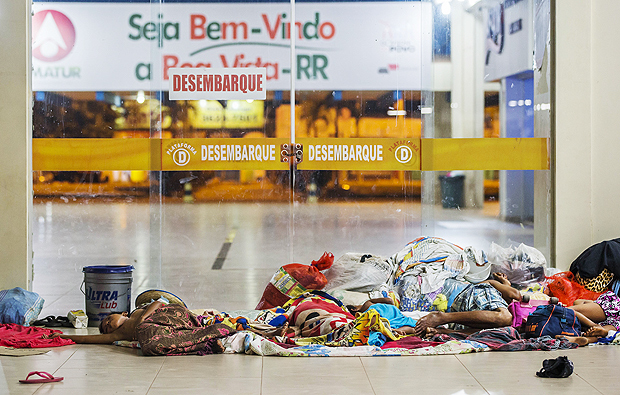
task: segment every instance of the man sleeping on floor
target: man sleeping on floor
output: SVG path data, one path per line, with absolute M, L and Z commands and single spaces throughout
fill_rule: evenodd
M 461 332 L 467 332 L 472 333 L 481 329 L 486 329 L 503 327 L 512 325 L 512 316 L 508 309 L 508 305 L 515 300 L 520 301 L 522 297 L 521 293 L 512 287 L 505 274 L 501 273 L 493 273 L 494 280 L 487 280 L 477 284 L 464 283 L 450 278 L 444 281 L 443 292 L 448 299 L 449 312 L 432 312 L 418 320 L 413 334 L 423 337 L 429 332 L 437 333 L 437 331 L 427 331 L 441 325 L 450 324 Z M 437 330 L 441 332 L 442 328 Z

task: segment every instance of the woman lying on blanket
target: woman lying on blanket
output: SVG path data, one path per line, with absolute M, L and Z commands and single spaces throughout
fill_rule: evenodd
M 380 345 L 387 340 L 396 340 L 400 337 L 412 333 L 415 321 L 407 319 L 392 303 L 389 299 L 373 299 L 360 306 L 352 306 L 344 307 L 341 302 L 330 295 L 320 291 L 312 291 L 286 303 L 282 308 L 288 316 L 289 332 L 286 337 L 276 337 L 275 340 L 280 342 L 299 345 L 320 344 L 331 346 L 337 346 Z
M 334 346 L 345 346 L 366 345 L 378 335 L 370 332 L 382 333 L 385 339 L 395 340 L 400 336 L 411 332 L 412 327 L 405 328 L 401 331 L 392 329 L 392 320 L 397 315 L 388 308 L 397 309 L 392 305 L 386 306 L 382 309 L 378 303 L 376 309 L 367 309 L 369 303 L 388 302 L 384 299 L 368 302 L 363 309 L 359 306 L 352 307 L 356 317 L 334 297 L 322 291 L 311 291 L 289 301 L 283 306 L 270 309 L 262 310 L 258 316 L 251 319 L 244 317 L 233 317 L 225 313 L 205 314 L 197 318 L 205 325 L 210 325 L 216 323 L 223 323 L 238 331 L 249 330 L 281 343 L 301 345 L 310 344 L 322 344 Z M 412 325 L 411 321 L 406 323 Z M 398 312 L 403 318 L 402 313 Z
M 195 354 L 201 355 L 218 353 L 222 353 L 224 349 L 220 339 L 237 332 L 233 329 L 221 323 L 204 327 L 192 312 L 185 307 L 177 304 L 165 304 L 159 301 L 155 301 L 142 308 L 138 308 L 131 313 L 111 314 L 104 319 L 100 326 L 101 334 L 93 335 L 78 335 L 54 334 L 49 337 L 59 337 L 72 340 L 77 343 L 102 344 L 110 344 L 116 341 L 139 341 L 143 355 L 172 355 Z
M 596 342 L 602 337 L 607 337 L 609 333 L 620 329 L 620 298 L 612 291 L 608 291 L 600 295 L 595 301 L 589 300 L 579 299 L 575 301 L 573 306 L 567 307 L 572 309 L 579 320 L 581 325 L 588 328 L 583 334 L 583 336 L 576 337 L 558 336 L 556 337 L 565 337 L 581 346 Z
M 258 316 L 251 319 L 242 316 L 233 317 L 226 313 L 215 313 L 206 311 L 198 318 L 203 325 L 211 325 L 215 323 L 222 323 L 239 331 L 248 330 L 267 338 L 282 342 L 288 342 L 285 340 L 303 337 L 311 337 L 325 335 L 355 319 L 337 299 L 321 291 L 311 291 L 287 302 L 284 306 L 262 310 Z

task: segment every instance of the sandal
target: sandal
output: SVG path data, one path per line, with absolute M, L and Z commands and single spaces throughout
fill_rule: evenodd
M 47 372 L 41 371 L 33 371 L 28 374 L 26 379 L 18 381 L 21 383 L 28 384 L 39 384 L 44 383 L 57 382 L 62 381 L 65 377 L 55 377 Z M 36 375 L 42 378 L 37 379 L 31 379 L 29 378 L 34 375 Z
M 39 320 L 35 320 L 35 321 L 31 323 L 31 326 L 37 326 L 54 327 L 58 327 L 63 325 L 57 321 L 55 317 L 51 315 Z
M 72 323 L 69 321 L 68 317 L 64 316 L 58 316 L 55 321 L 60 325 L 57 326 L 68 327 L 74 327 Z

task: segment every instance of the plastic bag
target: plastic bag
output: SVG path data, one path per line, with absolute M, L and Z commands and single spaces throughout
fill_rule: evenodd
M 273 308 L 277 306 L 281 306 L 291 298 L 295 298 L 308 291 L 313 290 L 320 290 L 324 288 L 327 283 L 327 279 L 321 271 L 330 268 L 334 260 L 334 255 L 326 251 L 318 261 L 312 261 L 312 265 L 307 265 L 296 263 L 288 264 L 281 267 L 273 276 L 269 283 L 266 287 L 260 300 L 256 308 L 257 310 Z
M 528 287 L 530 284 L 545 281 L 545 268 L 547 264 L 544 256 L 541 252 L 534 248 L 521 243 L 516 249 L 512 246 L 504 248 L 492 242 L 491 251 L 488 255 L 488 259 L 492 264 L 492 271 L 504 273 L 513 286 L 520 289 Z
M 324 273 L 328 283 L 325 288 L 328 292 L 335 290 L 346 290 L 360 292 L 369 292 L 384 284 L 388 283 L 395 269 L 393 265 L 384 258 L 370 254 L 352 253 L 346 253 L 335 261 L 331 267 Z
M 574 273 L 569 272 L 561 272 L 546 279 L 548 289 L 550 294 L 558 298 L 563 305 L 568 306 L 572 306 L 575 300 L 580 299 L 596 300 L 601 294 L 591 291 L 589 291 L 575 281 Z
M 473 247 L 466 247 L 462 254 L 464 262 L 468 262 L 469 270 L 464 276 L 464 279 L 472 283 L 479 283 L 488 279 L 490 276 L 492 266 L 487 257 L 484 251 L 474 249 Z

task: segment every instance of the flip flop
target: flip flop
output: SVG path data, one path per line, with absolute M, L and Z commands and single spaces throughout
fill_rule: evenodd
M 48 373 L 43 371 L 33 371 L 28 374 L 26 379 L 18 381 L 21 383 L 28 384 L 36 384 L 56 382 L 62 381 L 65 377 L 55 377 Z M 42 377 L 39 379 L 31 379 L 29 378 L 34 375 Z
M 56 316 L 55 322 L 59 324 L 59 326 L 66 327 L 73 327 L 73 325 L 70 321 L 67 316 L 58 316 L 57 318 Z
M 62 323 L 58 322 L 56 318 L 54 318 L 56 317 L 51 315 L 39 320 L 37 320 L 31 323 L 31 326 L 37 326 L 54 327 L 58 327 L 62 326 Z

